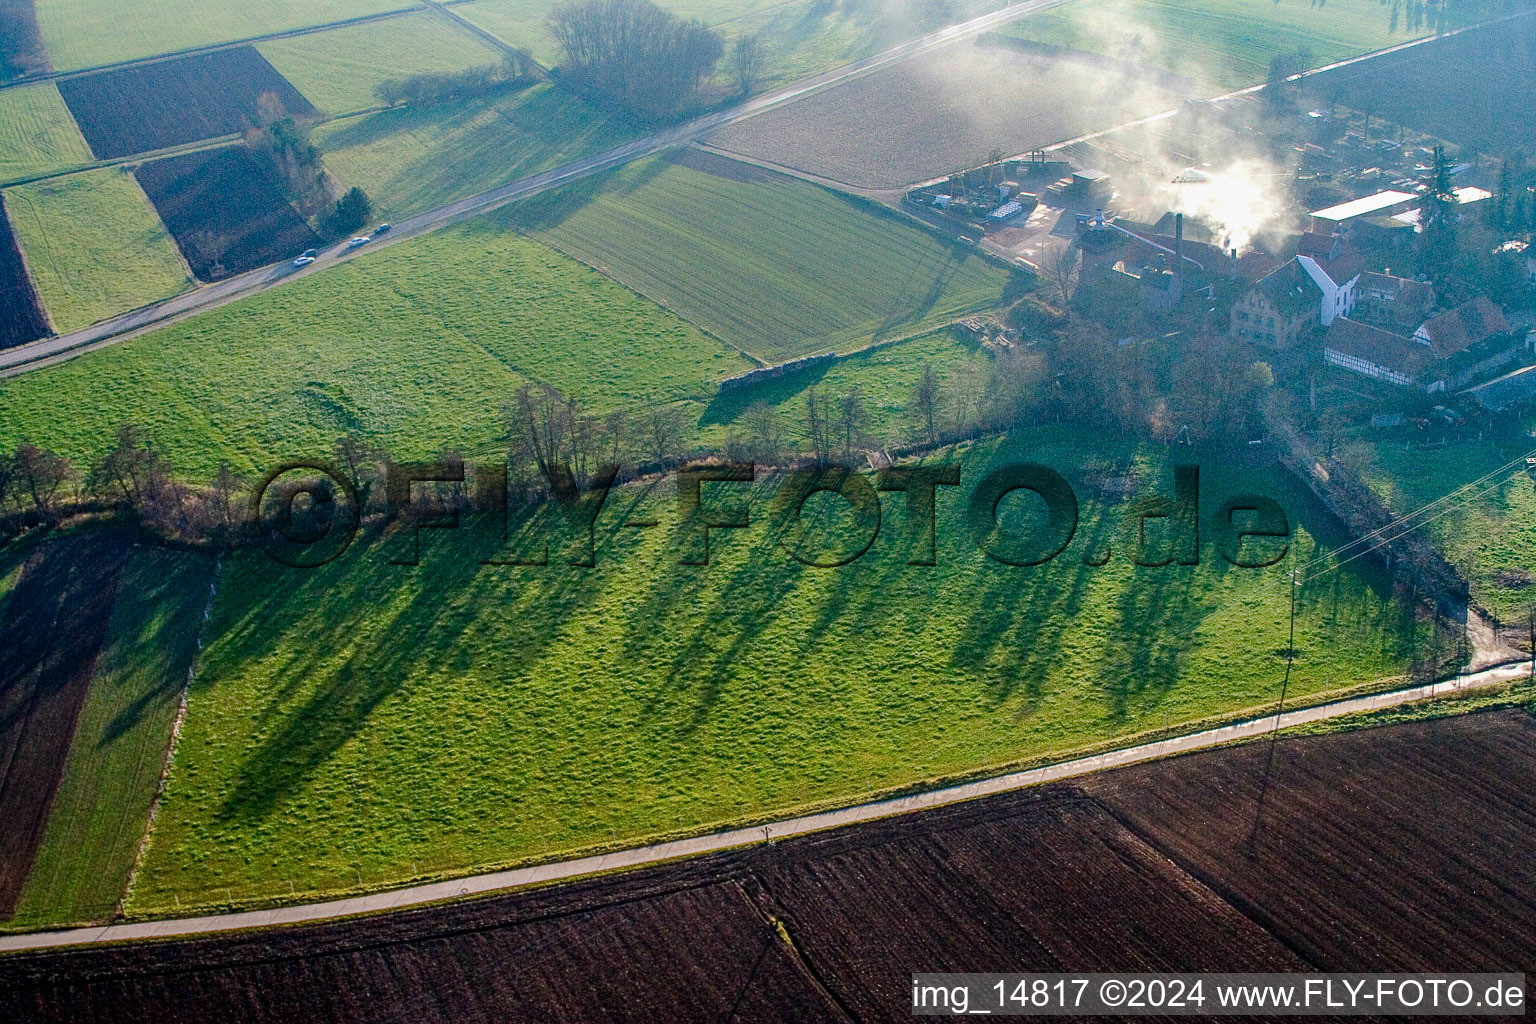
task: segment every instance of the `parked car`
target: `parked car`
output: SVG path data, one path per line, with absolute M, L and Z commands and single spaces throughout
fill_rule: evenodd
M 354 249 L 365 245 L 371 241 L 371 237 L 367 236 L 358 236 L 350 239 L 347 244 L 347 249 Z
M 379 235 L 385 234 L 392 230 L 392 225 L 389 223 L 385 223 L 378 226 L 373 233 L 375 237 Z
M 312 248 L 303 252 L 300 258 L 316 259 L 319 255 L 319 250 Z
M 302 255 L 293 261 L 293 267 L 300 268 L 308 266 L 316 262 L 316 258 L 308 255 Z

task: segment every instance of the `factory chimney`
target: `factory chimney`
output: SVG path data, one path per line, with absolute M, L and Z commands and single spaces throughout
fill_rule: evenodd
M 1183 213 L 1176 213 L 1175 222 L 1175 275 L 1181 282 L 1183 271 Z

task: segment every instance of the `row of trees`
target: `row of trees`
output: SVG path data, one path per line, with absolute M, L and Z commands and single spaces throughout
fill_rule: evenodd
M 697 21 L 681 19 L 648 0 L 573 0 L 556 8 L 551 16 L 551 30 L 562 51 L 561 75 L 570 85 L 599 94 L 632 113 L 645 117 L 669 117 L 697 104 L 702 84 L 711 76 L 725 52 L 723 37 Z M 755 76 L 759 62 L 748 52 L 746 65 L 750 77 Z
M 120 427 L 112 448 L 84 472 L 63 456 L 31 444 L 20 444 L 11 456 L 0 456 L 0 520 L 11 517 L 30 522 L 54 523 L 70 512 L 91 509 L 120 511 L 130 515 L 149 528 L 165 536 L 186 541 L 231 541 L 238 533 L 244 514 L 237 497 L 246 483 L 223 462 L 210 484 L 197 488 L 176 480 L 172 462 L 144 438 L 140 429 L 129 423 Z
M 538 65 L 527 53 L 520 51 L 505 56 L 501 63 L 474 67 L 456 72 L 422 73 L 385 81 L 376 87 L 375 96 L 383 105 L 392 106 L 404 104 L 414 106 L 451 101 L 460 101 L 489 93 L 504 86 L 531 81 L 539 75 Z
M 1171 365 L 1152 348 L 1116 344 L 1105 330 L 1081 318 L 1056 315 L 1062 327 L 1036 347 L 1005 347 L 992 358 L 973 358 L 945 369 L 923 365 L 898 417 L 876 415 L 863 389 L 811 386 L 790 403 L 751 403 L 723 426 L 719 446 L 704 450 L 683 406 L 662 402 L 634 410 L 595 410 L 547 385 L 529 385 L 516 392 L 503 409 L 508 480 L 514 499 L 525 503 L 584 491 L 605 466 L 629 467 L 630 473 L 665 470 L 686 461 L 712 457 L 770 465 L 859 461 L 868 450 L 913 451 L 985 434 L 1054 422 L 1079 422 L 1161 439 L 1251 436 L 1262 428 L 1263 408 L 1275 385 L 1270 368 L 1218 333 L 1193 338 Z M 82 473 L 66 457 L 25 444 L 0 462 L 0 512 L 34 521 L 55 521 L 75 509 L 111 509 L 126 513 L 163 535 L 190 541 L 230 541 L 240 535 L 245 514 L 244 482 L 224 464 L 208 484 L 194 487 L 177 480 L 171 460 L 132 424 L 123 425 L 110 450 Z M 390 453 L 359 437 L 343 437 L 330 454 L 356 485 L 364 511 L 380 510 Z M 443 452 L 439 461 L 474 461 L 457 453 Z

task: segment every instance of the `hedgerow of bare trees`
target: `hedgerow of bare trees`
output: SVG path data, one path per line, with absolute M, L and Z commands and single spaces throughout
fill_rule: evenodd
M 375 88 L 375 95 L 385 106 L 408 105 L 415 106 L 450 101 L 460 101 L 489 93 L 503 87 L 533 80 L 540 73 L 536 62 L 526 52 L 518 51 L 506 56 L 500 63 L 474 67 L 457 72 L 421 73 L 383 82 Z
M 569 84 L 601 94 L 632 113 L 645 117 L 667 117 L 686 110 L 697 102 L 701 85 L 712 75 L 725 50 L 721 36 L 697 21 L 681 19 L 648 0 L 573 0 L 556 8 L 551 15 L 551 30 L 564 55 L 559 72 Z

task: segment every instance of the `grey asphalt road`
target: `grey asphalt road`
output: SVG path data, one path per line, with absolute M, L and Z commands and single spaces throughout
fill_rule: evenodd
M 0 352 L 0 377 L 29 372 L 123 340 L 175 321 L 323 271 L 367 251 L 408 239 L 658 152 L 692 142 L 717 129 L 992 28 L 1022 16 L 1059 5 L 1066 0 L 1028 0 L 902 44 L 881 53 L 598 154 L 417 215 L 394 224 L 391 233 L 358 250 L 348 250 L 343 243 L 324 249 L 314 264 L 300 270 L 287 261 L 242 274 L 67 334 Z
M 619 869 L 629 869 L 962 802 L 1175 755 L 1265 737 L 1275 730 L 1498 687 L 1525 677 L 1532 670 L 1529 662 L 1500 666 L 1447 680 L 1252 719 L 1182 736 L 916 794 L 781 820 L 773 823 L 565 861 L 438 882 L 328 902 L 257 911 L 0 936 L 0 953 L 88 944 L 159 939 L 323 921 L 385 911 L 569 879 Z

